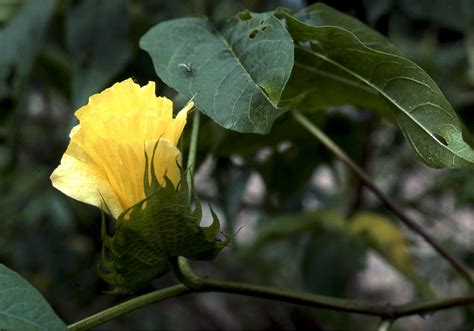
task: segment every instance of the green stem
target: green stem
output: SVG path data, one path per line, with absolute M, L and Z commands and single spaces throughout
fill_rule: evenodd
M 337 145 L 322 131 L 299 112 L 293 111 L 293 117 L 336 156 L 350 168 L 362 181 L 382 202 L 390 210 L 408 227 L 422 237 L 441 256 L 450 263 L 453 268 L 468 282 L 470 286 L 474 288 L 474 279 L 469 267 L 465 265 L 462 261 L 452 255 L 443 247 L 437 241 L 437 240 L 428 233 L 409 216 L 389 197 L 379 189 L 376 185 L 360 167 Z
M 280 301 L 324 309 L 378 316 L 382 317 L 386 321 L 390 321 L 389 327 L 396 318 L 409 315 L 420 314 L 474 303 L 474 294 L 454 298 L 433 300 L 396 306 L 386 305 L 378 305 L 365 302 L 331 297 L 321 295 L 282 290 L 270 287 L 250 284 L 233 282 L 221 281 L 201 277 L 194 273 L 187 260 L 181 257 L 173 261 L 173 269 L 177 276 L 185 285 L 190 283 L 190 288 L 197 292 L 214 292 L 227 293 Z
M 189 199 L 191 199 L 193 184 L 193 178 L 195 165 L 197 146 L 199 133 L 200 121 L 200 114 L 199 110 L 195 110 L 194 113 L 192 127 L 190 142 L 189 148 L 189 152 L 187 160 L 187 179 L 189 190 Z
M 198 290 L 201 292 L 217 292 L 234 294 L 285 302 L 312 307 L 336 311 L 356 313 L 367 315 L 380 316 L 386 316 L 391 315 L 391 310 L 389 306 L 382 306 L 365 302 L 331 297 L 321 295 L 297 292 L 277 289 L 270 287 L 243 283 L 220 281 L 209 279 L 203 279 L 204 285 Z
M 68 329 L 73 330 L 88 330 L 96 326 L 103 324 L 120 316 L 150 304 L 174 297 L 191 293 L 193 291 L 184 285 L 180 284 L 153 292 L 137 297 L 105 310 L 68 326 Z
M 474 293 L 463 296 L 451 298 L 434 300 L 429 300 L 406 304 L 399 306 L 396 310 L 396 317 L 402 317 L 416 314 L 421 315 L 429 315 L 439 310 L 452 308 L 454 307 L 474 304 Z
M 474 304 L 474 294 L 461 297 L 428 301 L 397 306 L 379 305 L 359 301 L 335 298 L 320 295 L 281 290 L 269 287 L 243 283 L 219 281 L 200 277 L 195 274 L 184 259 L 184 265 L 177 260 L 173 267 L 181 269 L 179 278 L 183 278 L 184 284 L 193 284 L 191 288 L 181 284 L 143 295 L 120 304 L 68 326 L 69 330 L 86 330 L 105 323 L 120 316 L 147 305 L 167 299 L 192 293 L 207 292 L 213 292 L 228 293 L 273 300 L 330 310 L 361 314 L 381 317 L 385 320 L 394 320 L 400 317 L 411 315 L 431 313 L 436 311 L 464 305 Z
M 189 263 L 187 259 L 183 257 L 178 257 L 171 260 L 171 261 L 173 267 L 173 271 L 178 280 L 189 288 L 195 290 L 201 289 L 204 284 L 203 280 L 193 272 Z
M 209 279 L 203 279 L 204 284 L 197 292 L 212 292 L 229 293 L 279 301 L 291 303 L 323 309 L 367 315 L 379 316 L 385 319 L 394 320 L 400 317 L 411 315 L 428 314 L 440 310 L 448 309 L 453 307 L 474 304 L 474 294 L 453 298 L 433 300 L 396 306 L 386 305 L 379 305 L 361 301 L 336 298 L 321 295 L 304 293 L 277 289 L 269 287 L 243 283 L 220 281 Z

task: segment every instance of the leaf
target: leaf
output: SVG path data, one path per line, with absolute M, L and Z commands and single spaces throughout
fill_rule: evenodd
M 15 330 L 67 330 L 66 326 L 56 314 L 40 293 L 18 274 L 0 263 L 0 329 Z
M 330 107 L 349 104 L 362 108 L 376 111 L 385 114 L 390 110 L 389 106 L 383 98 L 376 92 L 359 82 L 355 80 L 344 72 L 335 70 L 331 72 L 323 68 L 318 67 L 314 61 L 306 64 L 305 54 L 297 51 L 295 53 L 295 62 L 291 77 L 285 89 L 283 96 L 284 103 L 292 104 L 296 108 L 305 113 L 315 112 Z M 297 105 L 293 100 L 298 99 Z
M 434 296 L 433 291 L 427 283 L 419 279 L 416 272 L 415 263 L 410 252 L 409 247 L 408 240 L 403 232 L 394 224 L 390 220 L 379 214 L 368 212 L 362 212 L 353 216 L 349 223 L 350 231 L 363 237 L 368 245 L 378 252 L 381 256 L 409 280 L 413 281 L 417 288 L 427 296 Z
M 103 247 L 99 270 L 100 277 L 115 287 L 112 293 L 126 294 L 132 293 L 146 285 L 155 278 L 165 274 L 170 270 L 170 264 L 169 259 L 180 256 L 197 260 L 212 260 L 229 243 L 230 238 L 220 241 L 216 239 L 220 227 L 219 220 L 211 208 L 213 221 L 209 227 L 200 227 L 202 212 L 200 203 L 196 198 L 196 206 L 193 211 L 189 200 L 187 183 L 183 180 L 176 189 L 168 178 L 166 186 L 161 186 L 152 170 L 151 186 L 148 177 L 148 166 L 146 166 L 144 179 L 146 198 L 125 211 L 114 221 L 116 228 L 111 237 L 106 234 L 104 218 L 102 226 L 102 235 Z M 181 178 L 186 178 L 186 173 L 181 170 Z
M 80 2 L 68 12 L 66 23 L 66 46 L 73 56 L 73 106 L 78 107 L 86 103 L 89 96 L 104 88 L 114 76 L 118 74 L 131 56 L 131 50 L 128 38 L 129 30 L 129 21 L 127 0 L 86 0 Z
M 474 151 L 463 139 L 460 120 L 442 93 L 433 81 L 424 71 L 411 61 L 397 55 L 382 52 L 366 46 L 350 31 L 342 27 L 332 26 L 314 26 L 307 24 L 288 14 L 285 14 L 289 31 L 292 36 L 299 45 L 295 46 L 295 54 L 296 64 L 305 66 L 309 74 L 314 70 L 333 74 L 342 77 L 350 76 L 382 96 L 390 105 L 404 134 L 419 156 L 427 165 L 437 168 L 472 168 L 474 164 Z
M 350 31 L 358 38 L 360 42 L 366 46 L 379 51 L 392 54 L 401 55 L 400 51 L 384 36 L 366 25 L 357 19 L 351 16 L 338 11 L 322 3 L 318 3 L 303 9 L 295 14 L 294 17 L 310 25 L 317 26 L 331 26 L 343 28 Z
M 40 48 L 43 44 L 43 40 L 51 17 L 54 11 L 56 0 L 50 0 L 41 1 L 31 0 L 26 0 L 21 6 L 16 14 L 5 28 L 0 30 L 0 43 L 3 47 L 0 53 L 0 99 L 11 94 L 16 93 L 17 89 L 26 75 L 30 72 L 33 62 Z
M 356 78 L 342 70 L 335 70 L 334 68 L 330 71 L 318 67 L 306 65 L 304 59 L 296 52 L 294 66 L 292 74 L 284 92 L 284 100 L 294 100 L 299 94 L 301 98 L 299 108 L 306 113 L 340 105 L 349 104 L 380 112 L 384 114 L 390 111 L 390 106 L 381 95 Z M 392 52 L 398 54 L 399 52 L 385 37 L 351 16 L 343 14 L 319 2 L 296 13 L 295 17 L 309 24 L 317 26 L 337 26 L 345 28 L 352 32 L 367 46 L 383 51 Z
M 243 132 L 268 133 L 273 122 L 284 110 L 278 108 L 283 89 L 289 78 L 293 63 L 293 41 L 280 21 L 270 13 L 259 14 L 244 12 L 228 21 L 221 32 L 216 31 L 205 18 L 183 18 L 159 23 L 144 35 L 140 42 L 140 47 L 149 53 L 153 61 L 158 76 L 167 84 L 189 99 L 193 97 L 197 108 L 225 128 Z

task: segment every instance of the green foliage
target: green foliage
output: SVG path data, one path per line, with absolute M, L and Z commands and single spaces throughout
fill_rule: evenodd
M 349 31 L 357 37 L 361 43 L 370 48 L 383 52 L 402 56 L 402 55 L 395 45 L 389 42 L 388 39 L 376 31 L 355 18 L 338 11 L 322 3 L 319 3 L 305 8 L 295 13 L 294 16 L 306 23 L 315 26 L 328 26 L 339 27 Z M 288 11 L 282 10 L 282 13 L 288 13 Z
M 295 67 L 285 92 L 282 104 L 293 104 L 305 112 L 326 107 L 348 103 L 387 113 L 391 109 L 405 135 L 421 159 L 430 166 L 440 168 L 472 168 L 474 161 L 474 151 L 463 138 L 462 125 L 454 111 L 437 86 L 425 72 L 411 61 L 400 56 L 400 52 L 383 37 L 358 21 L 322 4 L 316 4 L 292 16 L 285 10 L 280 9 L 276 12 L 285 16 L 288 30 L 295 42 Z M 244 132 L 266 133 L 280 112 L 275 108 L 279 103 L 293 63 L 293 54 L 290 39 L 283 26 L 272 14 L 255 14 L 244 12 L 228 21 L 221 34 L 214 32 L 208 21 L 201 19 L 180 19 L 158 24 L 142 38 L 141 46 L 150 53 L 159 76 L 168 84 L 187 97 L 195 97 L 198 108 L 226 128 Z M 185 33 L 192 30 L 196 32 L 196 36 Z
M 103 248 L 99 270 L 100 276 L 106 281 L 114 286 L 112 293 L 125 294 L 132 293 L 146 285 L 152 280 L 167 273 L 170 268 L 170 258 L 175 258 L 181 256 L 191 259 L 200 260 L 212 260 L 229 243 L 230 237 L 223 241 L 215 239 L 220 227 L 216 214 L 211 210 L 213 221 L 208 227 L 200 227 L 202 212 L 200 203 L 196 196 L 196 206 L 193 211 L 188 195 L 188 187 L 184 179 L 175 187 L 167 177 L 165 186 L 161 186 L 152 167 L 150 178 L 147 158 L 144 179 L 144 184 L 146 198 L 123 212 L 118 218 L 113 220 L 116 228 L 111 237 L 106 234 L 105 219 L 102 223 L 102 234 Z M 181 170 L 181 179 L 186 178 L 186 173 Z
M 291 38 L 281 22 L 270 13 L 260 14 L 245 12 L 228 20 L 221 32 L 216 31 L 208 20 L 200 18 L 183 18 L 160 23 L 141 38 L 141 47 L 149 53 L 153 60 L 156 72 L 164 82 L 188 98 L 193 98 L 197 108 L 212 118 L 223 127 L 242 132 L 268 133 L 274 120 L 283 112 L 278 107 L 282 91 L 289 78 L 293 63 L 293 47 Z
M 8 268 L 4 265 L 0 263 L 0 291 L 1 295 L 0 306 L 0 328 L 7 330 L 67 330 L 66 326 L 59 318 L 40 293 L 18 274 Z
M 333 73 L 342 72 L 351 76 L 385 98 L 388 103 L 392 106 L 401 129 L 419 156 L 427 165 L 438 168 L 472 168 L 474 164 L 474 151 L 464 140 L 460 121 L 454 111 L 437 86 L 427 74 L 414 63 L 395 54 L 385 53 L 368 47 L 366 40 L 363 44 L 351 31 L 339 26 L 314 26 L 306 23 L 290 15 L 285 14 L 290 34 L 300 44 L 295 46 L 296 62 L 301 63 L 308 67 Z
M 474 180 L 469 145 L 474 146 L 468 132 L 473 131 L 474 43 L 472 24 L 474 4 L 471 0 L 430 1 L 390 0 L 326 1 L 337 10 L 321 3 L 304 8 L 309 1 L 265 0 L 176 0 L 172 1 L 10 0 L 0 4 L 0 192 L 0 261 L 17 270 L 54 304 L 55 311 L 63 320 L 72 322 L 113 305 L 120 298 L 102 295 L 110 286 L 99 278 L 94 264 L 104 243 L 101 271 L 118 292 L 131 292 L 166 272 L 171 255 L 186 253 L 182 243 L 167 231 L 165 224 L 190 232 L 190 241 L 201 239 L 203 255 L 209 258 L 216 249 L 215 230 L 198 227 L 200 204 L 190 205 L 181 186 L 178 192 L 169 185 L 141 204 L 147 209 L 155 196 L 170 200 L 182 195 L 178 208 L 181 218 L 169 218 L 166 210 L 157 205 L 144 215 L 138 204 L 132 212 L 137 220 L 111 221 L 111 237 L 104 233 L 105 242 L 100 242 L 100 216 L 96 209 L 72 200 L 51 188 L 48 178 L 64 151 L 74 111 L 89 95 L 130 76 L 140 84 L 157 79 L 157 94 L 174 98 L 175 109 L 193 96 L 200 110 L 211 118 L 202 117 L 196 161 L 196 193 L 205 203 L 210 202 L 221 213 L 227 234 L 237 233 L 235 243 L 212 263 L 195 263 L 197 273 L 221 280 L 241 281 L 387 303 L 394 299 L 393 292 L 406 299 L 407 282 L 415 289 L 414 300 L 431 297 L 430 286 L 442 297 L 465 291 L 465 285 L 433 252 L 405 233 L 387 214 L 380 202 L 365 194 L 356 179 L 284 111 L 291 108 L 303 113 L 353 158 L 386 193 L 415 215 L 416 221 L 472 268 L 474 264 L 471 227 Z M 227 295 L 206 298 L 186 297 L 161 307 L 149 306 L 104 325 L 106 329 L 363 329 L 374 328 L 379 319 L 300 307 Z M 448 331 L 469 329 L 473 320 L 472 310 L 453 309 L 426 321 L 411 319 L 396 321 L 395 329 L 441 328 Z M 387 267 L 374 277 L 374 266 L 361 263 L 372 249 L 399 273 Z M 452 171 L 428 170 L 405 141 L 410 141 L 429 165 L 437 167 L 463 166 L 467 169 Z M 414 66 L 405 76 L 425 82 L 426 86 L 404 79 L 393 81 L 383 90 L 383 83 L 397 76 L 401 65 Z M 229 67 L 242 62 L 220 88 L 216 108 L 211 100 Z M 373 78 L 367 72 L 380 60 L 394 60 L 397 64 L 378 66 Z M 254 93 L 263 106 L 248 110 L 248 97 Z M 153 280 L 153 287 L 168 286 L 172 279 L 164 276 Z M 186 126 L 181 148 L 186 156 L 190 125 Z M 459 122 L 439 90 L 443 93 L 465 123 Z M 396 280 L 388 286 L 382 283 L 387 273 Z M 142 230 L 141 221 L 161 231 Z M 268 70 L 275 64 L 284 69 L 281 74 Z M 442 108 L 418 107 L 426 101 Z M 141 36 L 150 31 L 142 41 L 145 52 L 138 49 Z M 260 28 L 260 16 L 272 30 Z M 280 6 L 293 6 L 292 11 L 274 10 Z M 441 89 L 432 82 L 414 63 L 427 72 Z M 249 88 L 240 98 L 237 86 Z M 26 329 L 1 324 L 0 329 Z M 118 284 L 131 279 L 132 288 Z M 293 62 L 279 58 L 283 51 Z M 446 133 L 445 123 L 454 124 Z M 265 79 L 267 71 L 276 79 Z M 159 213 L 167 217 L 147 218 Z M 163 250 L 165 241 L 173 249 Z
M 300 103 L 294 106 L 306 113 L 334 106 L 349 104 L 387 114 L 390 110 L 389 106 L 382 96 L 351 74 L 337 68 L 326 68 L 313 62 L 306 63 L 304 57 L 296 48 L 295 53 L 295 65 L 290 80 L 284 93 L 285 98 L 291 99 L 298 95 L 302 95 Z M 398 50 L 383 36 L 354 18 L 339 12 L 319 2 L 318 4 L 308 7 L 294 14 L 295 17 L 309 24 L 316 26 L 331 26 L 343 28 L 351 32 L 366 46 L 384 52 L 398 54 Z M 285 10 L 279 9 L 284 14 Z

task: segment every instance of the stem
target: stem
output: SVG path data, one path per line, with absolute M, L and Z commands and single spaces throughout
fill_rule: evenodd
M 189 190 L 189 199 L 191 199 L 193 184 L 193 176 L 195 165 L 197 146 L 199 132 L 200 120 L 200 113 L 197 109 L 194 112 L 192 129 L 190 141 L 189 152 L 187 162 L 187 179 Z
M 375 316 L 392 321 L 400 317 L 411 315 L 422 314 L 464 305 L 474 304 L 474 294 L 461 297 L 420 302 L 396 306 L 371 304 L 366 302 L 329 297 L 320 295 L 281 290 L 269 287 L 243 283 L 220 281 L 202 278 L 195 274 L 183 258 L 178 258 L 174 264 L 174 269 L 179 268 L 180 277 L 185 284 L 195 284 L 194 289 L 181 284 L 140 296 L 98 313 L 67 327 L 71 330 L 86 330 L 105 323 L 120 316 L 147 305 L 167 299 L 192 293 L 207 292 L 213 292 L 228 293 L 273 300 L 324 309 Z
M 363 145 L 362 154 L 360 160 L 360 165 L 361 169 L 365 171 L 368 166 L 370 158 L 371 142 L 371 136 L 373 124 L 373 116 L 370 116 L 367 121 L 363 122 L 364 128 L 364 134 L 362 143 Z M 348 210 L 347 214 L 347 218 L 351 218 L 359 209 L 363 205 L 364 195 L 364 185 L 362 181 L 358 176 L 354 176 L 355 181 L 355 185 L 354 196 Z
M 392 316 L 392 309 L 388 306 L 382 306 L 365 302 L 331 297 L 314 294 L 304 293 L 277 289 L 270 287 L 243 283 L 220 281 L 208 279 L 203 279 L 204 285 L 198 290 L 201 292 L 215 292 L 228 293 L 279 301 L 318 308 L 336 311 L 356 313 L 367 315 L 380 316 Z
M 395 317 L 402 317 L 417 314 L 421 315 L 426 314 L 432 314 L 437 310 L 453 308 L 454 307 L 474 304 L 474 294 L 472 293 L 464 296 L 445 299 L 431 300 L 424 301 L 406 304 L 399 306 L 396 310 Z
M 379 189 L 376 185 L 360 167 L 321 130 L 300 113 L 293 111 L 292 113 L 296 121 L 300 123 L 304 127 L 332 152 L 336 156 L 349 167 L 376 196 L 381 200 L 383 204 L 395 214 L 405 225 L 425 239 L 426 242 L 430 244 L 435 251 L 450 263 L 453 268 L 469 283 L 471 287 L 474 287 L 474 279 L 469 268 L 463 262 L 452 255 L 443 247 L 428 233 L 409 216 L 389 197 Z
M 367 302 L 330 297 L 321 295 L 282 290 L 269 287 L 243 283 L 220 281 L 209 279 L 203 279 L 203 285 L 199 292 L 214 292 L 229 293 L 285 302 L 329 310 L 361 314 L 366 315 L 379 316 L 385 319 L 392 320 L 405 316 L 412 315 L 431 313 L 435 311 L 466 305 L 474 304 L 474 294 L 461 297 L 442 299 L 406 304 L 397 306 L 372 304 Z
M 173 271 L 175 275 L 178 279 L 181 282 L 189 288 L 194 290 L 198 290 L 202 288 L 204 284 L 202 279 L 193 272 L 189 263 L 187 259 L 183 257 L 178 257 L 171 260 L 171 262 L 173 267 Z
M 193 291 L 184 285 L 180 284 L 143 295 L 132 299 L 100 312 L 68 326 L 68 329 L 73 330 L 87 330 L 97 326 L 103 324 L 120 316 L 150 304 L 174 297 L 191 293 Z
M 185 284 L 190 284 L 190 288 L 197 292 L 214 292 L 227 293 L 280 301 L 325 309 L 368 315 L 379 316 L 383 318 L 383 320 L 390 321 L 386 327 L 390 327 L 396 318 L 409 315 L 420 314 L 474 303 L 474 294 L 461 297 L 446 299 L 439 299 L 396 306 L 386 305 L 378 305 L 365 302 L 331 297 L 321 295 L 282 290 L 270 287 L 243 283 L 220 281 L 201 277 L 194 273 L 187 260 L 180 256 L 178 259 L 173 261 L 174 270 L 178 278 Z

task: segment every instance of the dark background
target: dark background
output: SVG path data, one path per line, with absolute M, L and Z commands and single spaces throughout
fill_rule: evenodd
M 69 130 L 74 125 L 73 112 L 87 101 L 88 96 L 129 77 L 142 84 L 150 80 L 159 81 L 147 54 L 138 48 L 139 37 L 159 21 L 191 15 L 206 15 L 220 28 L 230 16 L 244 9 L 260 12 L 283 6 L 297 10 L 308 6 L 313 1 L 229 1 L 180 0 L 168 1 L 55 1 L 49 9 L 45 1 L 2 0 L 0 8 L 0 262 L 17 271 L 39 290 L 68 324 L 111 306 L 126 299 L 102 293 L 110 288 L 98 277 L 96 267 L 100 251 L 100 213 L 97 209 L 73 200 L 52 188 L 49 177 L 67 147 Z M 239 232 L 231 245 L 212 263 L 195 263 L 198 273 L 222 279 L 247 281 L 279 287 L 384 303 L 403 303 L 426 295 L 417 283 L 400 274 L 396 259 L 384 258 L 364 240 L 320 224 L 297 228 L 293 224 L 306 216 L 299 214 L 304 210 L 329 210 L 344 216 L 368 209 L 390 218 L 374 197 L 363 193 L 358 182 L 320 146 L 287 116 L 282 116 L 268 136 L 242 135 L 225 131 L 204 117 L 200 137 L 196 186 L 204 202 L 209 201 L 218 211 L 228 234 Z M 429 169 L 419 162 L 395 125 L 367 111 L 346 106 L 314 114 L 313 119 L 366 169 L 382 188 L 413 213 L 455 254 L 474 267 L 473 226 L 474 174 L 468 171 L 442 171 Z M 358 18 L 388 37 L 407 56 L 427 71 L 440 86 L 470 131 L 474 133 L 474 2 L 458 0 L 430 1 L 388 0 L 336 1 L 323 2 Z M 236 330 L 265 329 L 360 330 L 376 327 L 376 319 L 230 295 L 198 294 L 154 304 L 96 329 Z M 467 293 L 463 283 L 423 242 L 402 228 L 411 259 L 404 267 L 412 269 L 441 296 Z M 427 316 L 415 316 L 396 323 L 393 330 L 471 330 L 474 323 L 473 312 L 460 308 Z M 157 280 L 142 292 L 160 288 L 175 282 L 171 275 Z M 159 82 L 157 94 L 174 97 L 175 93 Z M 326 222 L 344 222 L 344 217 L 325 215 Z M 189 125 L 183 139 L 186 150 L 189 134 Z M 178 97 L 176 109 L 185 102 Z

